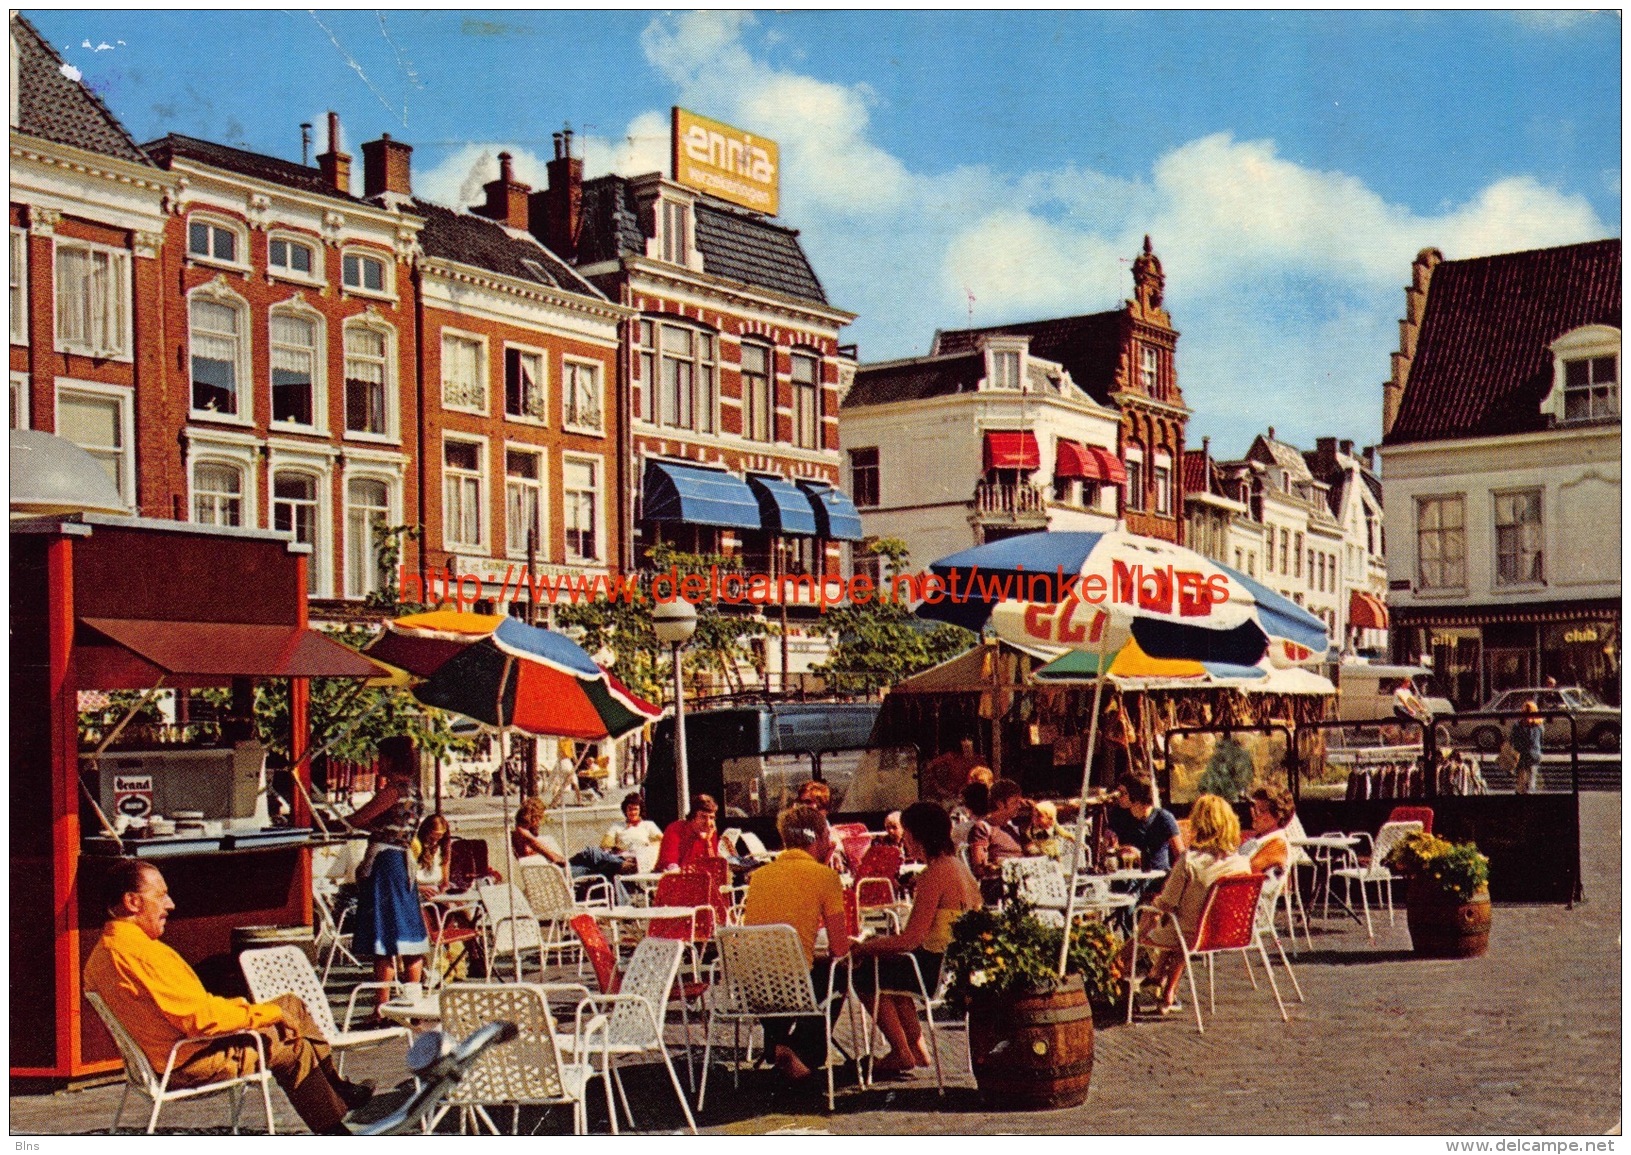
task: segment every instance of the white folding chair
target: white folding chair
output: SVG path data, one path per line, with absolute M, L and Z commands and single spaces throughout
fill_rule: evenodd
M 1276 926 L 1277 912 L 1282 900 L 1282 895 L 1292 881 L 1288 873 L 1274 869 L 1268 872 L 1259 900 L 1256 923 L 1256 933 L 1260 941 L 1265 934 L 1272 939 L 1300 1002 L 1307 1002 L 1278 935 Z
M 544 976 L 544 939 L 541 927 L 522 889 L 513 883 L 497 883 L 481 887 L 476 891 L 481 908 L 481 928 L 484 938 L 487 977 L 491 978 L 497 961 L 504 956 L 515 956 L 519 970 L 521 956 L 529 951 L 537 951 L 539 955 L 539 978 Z
M 575 915 L 588 912 L 585 906 L 577 902 L 568 871 L 540 856 L 519 859 L 516 866 L 517 881 L 542 931 L 541 950 L 545 956 L 552 953 L 562 956 L 577 956 L 581 963 L 580 946 L 569 925 Z
M 439 998 L 443 1031 L 459 1039 L 494 1021 L 514 1022 L 520 1032 L 515 1040 L 488 1048 L 455 1086 L 430 1127 L 451 1109 L 459 1109 L 463 1133 L 478 1117 L 494 1135 L 501 1133 L 485 1109 L 493 1105 L 513 1108 L 512 1133 L 518 1131 L 520 1107 L 571 1105 L 575 1135 L 587 1133 L 586 1094 L 589 1081 L 598 1075 L 603 1078 L 612 1134 L 617 1134 L 617 1117 L 603 1050 L 603 1066 L 597 1070 L 591 1061 L 563 1061 L 558 1027 L 547 1002 L 545 988 L 528 984 L 459 984 L 442 988 Z M 577 1035 L 571 1048 L 582 1055 L 592 1047 L 592 1038 Z M 604 1031 L 605 1020 L 603 1016 L 584 1025 L 589 1035 Z
M 1370 940 L 1375 938 L 1367 892 L 1367 885 L 1377 886 L 1379 902 L 1385 899 L 1390 926 L 1394 925 L 1394 911 L 1392 897 L 1392 883 L 1398 878 L 1382 862 L 1388 855 L 1406 836 L 1422 832 L 1424 825 L 1421 821 L 1384 823 L 1374 839 L 1365 831 L 1357 834 L 1371 845 L 1370 853 L 1355 866 L 1333 869 L 1330 875 L 1344 880 L 1344 900 L 1351 898 L 1351 883 L 1358 882 L 1365 923 Z
M 735 1050 L 741 1056 L 741 1027 L 746 1024 L 751 1032 L 761 1019 L 816 1017 L 822 1022 L 826 1052 L 832 1051 L 832 1028 L 829 1013 L 836 996 L 835 980 L 846 958 L 836 962 L 829 972 L 826 996 L 818 1001 L 809 966 L 797 931 L 787 924 L 720 927 L 715 938 L 719 952 L 720 977 L 711 988 L 702 1077 L 697 1110 L 703 1110 L 711 1061 L 711 1049 L 716 1022 L 732 1024 Z M 825 1064 L 828 1110 L 834 1109 L 834 1072 L 831 1062 Z M 739 1086 L 740 1063 L 732 1070 Z
M 326 984 L 337 956 L 343 956 L 351 966 L 358 967 L 362 965 L 347 945 L 344 938 L 346 918 L 354 912 L 350 906 L 336 911 L 339 895 L 338 885 L 334 880 L 326 878 L 314 878 L 312 883 L 314 906 L 319 922 L 315 945 L 315 949 L 323 960 L 321 983 Z
M 942 971 L 933 976 L 934 984 L 932 990 L 916 956 L 909 952 L 900 956 L 911 966 L 912 980 L 910 984 L 899 984 L 910 989 L 899 989 L 888 987 L 879 982 L 878 974 L 881 960 L 875 955 L 872 960 L 874 975 L 874 995 L 869 1008 L 870 1022 L 866 1055 L 870 1067 L 873 1048 L 878 1038 L 877 1015 L 879 998 L 885 994 L 909 998 L 914 1005 L 914 1010 L 921 1013 L 930 1043 L 938 1093 L 943 1096 L 945 1088 L 934 1012 L 944 1006 L 949 986 L 949 977 Z
M 98 994 L 88 991 L 83 995 L 110 1033 L 123 1061 L 126 1083 L 108 1133 L 115 1133 L 131 1089 L 149 1098 L 153 1106 L 145 1133 L 154 1135 L 163 1104 L 184 1099 L 201 1097 L 224 1092 L 230 1093 L 230 1129 L 236 1135 L 245 1091 L 250 1084 L 259 1085 L 262 1094 L 268 1134 L 276 1134 L 270 1092 L 272 1076 L 267 1064 L 263 1038 L 257 1032 L 245 1031 L 221 1035 L 188 1037 L 177 1040 L 171 1047 L 162 1076 L 156 1074 L 148 1057 Z M 169 1085 L 179 1052 L 184 1048 L 201 1043 L 216 1043 L 233 1038 L 241 1038 L 254 1047 L 259 1060 L 253 1072 L 192 1087 L 171 1089 Z
M 343 1074 L 346 1055 L 350 1050 L 376 1045 L 393 1040 L 411 1040 L 411 1032 L 405 1025 L 355 1031 L 349 1029 L 358 993 L 367 990 L 389 989 L 390 984 L 368 982 L 356 985 L 349 997 L 344 1030 L 336 1024 L 325 992 L 307 956 L 298 946 L 285 946 L 243 951 L 238 960 L 253 1002 L 268 1002 L 288 993 L 299 998 L 336 1055 L 337 1070 Z

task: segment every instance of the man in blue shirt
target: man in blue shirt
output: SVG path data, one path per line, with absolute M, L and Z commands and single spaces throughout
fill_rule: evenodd
M 1147 779 L 1128 773 L 1122 777 L 1118 785 L 1118 806 L 1109 812 L 1109 829 L 1119 845 L 1133 847 L 1141 852 L 1143 869 L 1169 871 L 1184 849 L 1177 821 L 1169 811 L 1156 807 L 1153 784 Z

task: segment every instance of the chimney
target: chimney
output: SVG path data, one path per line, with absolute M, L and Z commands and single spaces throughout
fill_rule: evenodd
M 1420 250 L 1412 265 L 1412 284 L 1406 290 L 1406 315 L 1400 322 L 1400 348 L 1392 356 L 1392 374 L 1390 380 L 1384 383 L 1383 412 L 1382 426 L 1384 437 L 1391 431 L 1401 406 L 1416 349 L 1433 271 L 1443 259 L 1442 253 L 1434 247 Z
M 318 164 L 324 179 L 329 185 L 342 194 L 349 195 L 350 181 L 351 155 L 340 152 L 340 125 L 338 113 L 330 110 L 327 115 L 328 123 L 328 151 L 318 156 Z
M 547 165 L 548 185 L 545 191 L 533 194 L 530 203 L 530 226 L 533 233 L 546 247 L 570 263 L 576 261 L 582 214 L 582 189 L 583 161 L 572 156 L 572 131 L 569 126 L 554 135 L 554 157 Z
M 378 140 L 366 142 L 362 146 L 364 169 L 364 197 L 371 198 L 386 194 L 392 194 L 406 198 L 412 196 L 411 181 L 411 162 L 412 146 L 393 140 L 387 132 Z
M 1338 443 L 1341 454 L 1352 457 L 1354 453 L 1354 442 L 1350 439 L 1344 439 Z
M 524 230 L 528 224 L 528 202 L 529 186 L 515 182 L 513 177 L 512 156 L 507 151 L 499 153 L 500 174 L 497 180 L 487 183 L 484 187 L 487 198 L 485 205 L 474 207 L 471 211 L 497 221 L 509 227 Z
M 1210 451 L 1210 436 L 1203 436 L 1201 449 L 1203 457 L 1202 462 L 1203 478 L 1206 494 L 1212 494 L 1212 473 Z

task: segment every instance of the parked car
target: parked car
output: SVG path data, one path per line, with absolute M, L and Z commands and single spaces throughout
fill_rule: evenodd
M 1603 703 L 1592 691 L 1576 687 L 1548 688 L 1514 688 L 1497 694 L 1480 709 L 1485 712 L 1520 710 L 1525 701 L 1533 700 L 1542 713 L 1551 710 L 1573 711 L 1581 748 L 1611 753 L 1620 750 L 1621 710 Z M 1488 753 L 1498 751 L 1511 726 L 1513 719 L 1474 719 L 1452 723 L 1450 729 L 1452 738 L 1458 742 L 1469 742 L 1479 750 Z M 1559 715 L 1545 721 L 1542 741 L 1544 747 L 1567 749 L 1570 744 L 1570 724 L 1567 716 Z

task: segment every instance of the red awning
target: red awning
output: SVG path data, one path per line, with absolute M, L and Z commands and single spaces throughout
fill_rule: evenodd
M 186 678 L 273 677 L 317 677 L 372 678 L 390 673 L 386 668 L 315 631 L 290 625 L 255 625 L 96 618 L 80 618 L 81 623 L 161 672 Z M 95 652 L 110 649 L 93 642 L 76 647 L 76 660 L 93 668 L 100 665 Z M 128 667 L 128 661 L 115 660 L 108 665 Z
M 1040 453 L 1038 443 L 1033 433 L 1028 431 L 987 431 L 984 440 L 984 470 L 989 471 L 995 469 L 1014 469 L 1030 471 L 1040 468 Z
M 1126 479 L 1125 469 L 1121 461 L 1109 452 L 1099 447 L 1084 445 L 1075 441 L 1062 438 L 1057 443 L 1055 478 L 1077 478 L 1112 485 L 1124 484 Z
M 1387 607 L 1381 599 L 1373 594 L 1356 589 L 1351 591 L 1348 619 L 1351 627 L 1362 629 L 1387 629 L 1389 625 L 1389 615 Z

